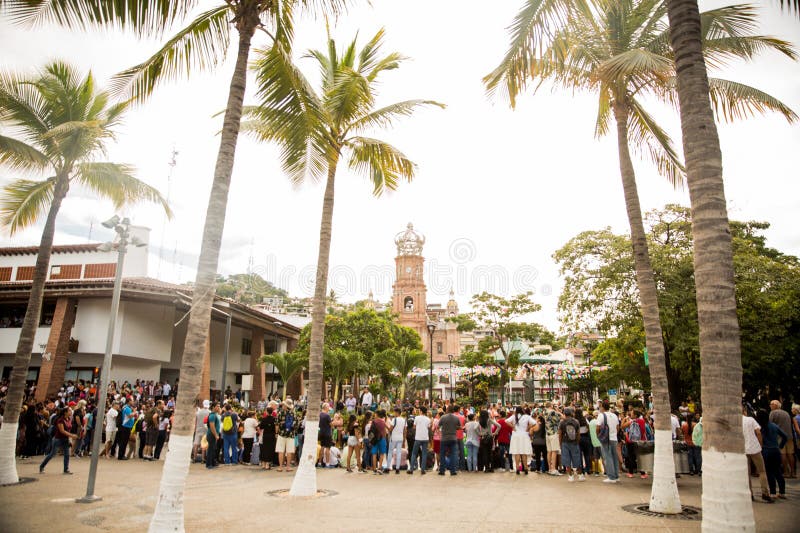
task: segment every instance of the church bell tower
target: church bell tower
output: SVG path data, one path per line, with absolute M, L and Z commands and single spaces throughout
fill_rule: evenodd
M 420 335 L 424 344 L 427 337 L 427 317 L 426 288 L 423 277 L 424 258 L 422 256 L 422 248 L 425 242 L 425 237 L 414 230 L 412 223 L 408 223 L 406 230 L 397 234 L 395 242 L 397 248 L 396 265 L 396 279 L 393 289 L 393 311 L 399 318 L 399 324 L 415 329 Z

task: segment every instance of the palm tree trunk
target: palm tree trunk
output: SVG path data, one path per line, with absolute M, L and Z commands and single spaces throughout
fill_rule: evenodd
M 691 205 L 695 276 L 698 313 L 704 436 L 703 449 L 703 485 L 702 498 L 704 531 L 755 531 L 742 429 L 741 404 L 742 376 L 740 338 L 736 309 L 732 248 L 724 190 L 721 149 L 710 104 L 707 73 L 701 47 L 700 16 L 696 0 L 667 0 L 671 43 L 675 54 L 683 143 Z
M 315 290 L 313 302 L 309 360 L 309 387 L 307 393 L 307 406 L 303 448 L 296 473 L 290 491 L 291 496 L 315 496 L 317 491 L 315 463 L 319 423 L 323 365 L 323 357 L 326 293 L 328 277 L 329 256 L 332 234 L 332 220 L 334 204 L 334 189 L 337 158 L 333 158 L 329 163 L 327 181 L 323 201 Z
M 194 404 L 200 392 L 205 399 L 210 392 L 199 390 L 215 292 L 215 280 L 225 219 L 227 203 L 246 85 L 246 72 L 251 40 L 259 20 L 256 11 L 254 16 L 243 15 L 238 24 L 239 35 L 238 54 L 231 82 L 214 176 L 207 211 L 190 316 L 182 359 L 180 375 L 180 388 L 176 400 L 173 429 L 170 436 L 170 445 L 165 461 L 156 508 L 149 527 L 150 533 L 166 531 L 184 532 L 183 511 L 183 493 L 189 468 L 194 429 Z
M 56 218 L 62 203 L 69 189 L 68 168 L 59 174 L 53 192 L 53 198 L 42 233 L 27 307 L 15 355 L 5 407 L 5 421 L 0 429 L 0 485 L 17 483 L 19 480 L 15 460 L 15 455 L 19 417 L 23 400 L 26 381 L 35 336 L 40 319 L 45 284 L 48 272 L 54 236 Z
M 649 256 L 635 176 L 628 145 L 628 108 L 622 103 L 618 102 L 613 105 L 618 137 L 619 162 L 626 207 L 630 227 L 636 277 L 645 332 L 646 345 L 648 352 L 654 411 L 655 450 L 653 479 L 649 510 L 661 513 L 676 514 L 682 510 L 676 482 L 672 445 L 670 407 L 666 365 L 656 286 Z

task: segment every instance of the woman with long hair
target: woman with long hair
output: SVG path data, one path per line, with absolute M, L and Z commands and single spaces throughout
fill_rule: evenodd
M 543 473 L 548 472 L 547 465 L 546 427 L 544 418 L 540 413 L 535 418 L 535 423 L 532 429 L 532 457 L 535 465 L 534 468 L 537 473 Z
M 514 466 L 517 476 L 522 469 L 527 476 L 529 472 L 528 467 L 528 459 L 532 454 L 532 449 L 529 429 L 536 424 L 530 415 L 524 413 L 523 408 L 518 406 L 514 414 L 505 420 L 513 427 L 509 453 L 514 458 L 515 464 Z
M 260 421 L 258 426 L 260 435 L 259 454 L 259 460 L 261 468 L 265 470 L 270 470 L 274 461 L 277 438 L 276 433 L 276 420 L 273 415 L 274 409 L 272 405 L 269 405 Z
M 355 414 L 351 414 L 347 426 L 347 441 L 348 451 L 346 461 L 346 472 L 352 473 L 351 464 L 351 457 L 355 454 L 358 472 L 364 472 L 359 461 L 359 457 L 361 456 L 361 442 L 363 434 L 361 426 L 358 422 L 358 418 Z
M 592 475 L 592 469 L 593 447 L 589 431 L 589 426 L 587 421 L 581 408 L 577 408 L 575 412 L 575 417 L 581 426 L 579 430 L 580 436 L 579 445 L 583 461 L 583 471 L 588 475 Z
M 490 415 L 489 411 L 484 409 L 479 412 L 478 421 L 479 430 L 478 471 L 484 471 L 489 474 L 494 471 L 492 461 L 492 452 L 494 445 L 494 437 L 501 427 Z

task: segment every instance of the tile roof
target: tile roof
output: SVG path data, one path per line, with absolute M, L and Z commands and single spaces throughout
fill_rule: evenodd
M 84 244 L 60 245 L 53 245 L 51 254 L 64 253 L 71 253 L 90 252 L 97 251 L 97 247 L 102 243 L 88 243 Z M 0 256 L 29 255 L 37 255 L 39 250 L 39 246 L 23 246 L 21 247 L 0 247 Z

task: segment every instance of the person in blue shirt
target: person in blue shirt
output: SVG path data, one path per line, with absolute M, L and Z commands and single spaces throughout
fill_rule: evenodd
M 766 410 L 760 409 L 756 415 L 756 420 L 761 427 L 762 445 L 762 450 L 769 487 L 772 498 L 786 499 L 785 492 L 785 480 L 783 476 L 783 467 L 782 463 L 781 450 L 786 444 L 788 437 L 775 423 L 769 421 L 769 415 Z M 777 483 L 779 492 L 776 497 L 776 481 Z
M 211 409 L 207 421 L 207 431 L 206 435 L 208 446 L 206 453 L 206 468 L 211 469 L 218 466 L 218 441 L 220 438 L 221 425 L 220 418 L 220 406 L 218 402 L 212 402 Z
M 137 413 L 131 401 L 126 403 L 121 412 L 122 422 L 121 427 L 119 428 L 117 437 L 119 442 L 118 455 L 118 460 L 127 460 L 126 453 L 131 432 L 137 417 Z

